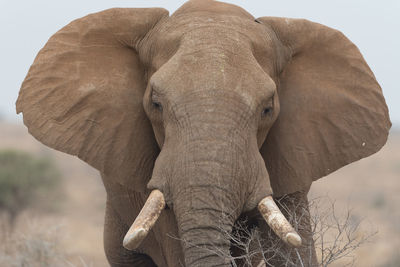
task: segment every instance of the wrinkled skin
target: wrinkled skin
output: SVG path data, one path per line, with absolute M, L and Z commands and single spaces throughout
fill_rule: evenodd
M 115 9 L 92 15 L 71 24 L 52 37 L 35 61 L 21 89 L 16 109 L 24 114 L 24 122 L 35 137 L 49 146 L 77 156 L 100 170 L 107 193 L 107 200 L 104 237 L 106 255 L 111 266 L 230 266 L 230 254 L 237 256 L 244 252 L 233 247 L 226 233 L 231 233 L 237 219 L 246 217 L 249 223 L 257 226 L 265 233 L 270 230 L 256 209 L 261 199 L 272 194 L 277 197 L 289 194 L 292 203 L 303 203 L 294 207 L 293 214 L 307 209 L 307 195 L 311 182 L 347 164 L 376 152 L 386 141 L 390 121 L 380 87 L 356 47 L 340 33 L 324 26 L 306 21 L 264 17 L 257 20 L 239 7 L 209 0 L 188 2 L 171 16 L 161 9 Z M 122 240 L 153 188 L 164 193 L 167 206 L 150 233 L 137 250 L 129 251 L 122 247 Z M 304 241 L 299 254 L 316 265 L 308 216 L 304 216 L 299 232 Z M 258 264 L 261 258 L 255 258 L 254 265 Z M 276 258 L 276 267 L 282 264 Z
M 160 36 L 156 33 L 144 42 L 144 47 L 149 47 L 145 42 L 162 43 L 173 51 L 173 56 L 166 58 L 163 52 L 154 51 L 152 69 L 158 70 L 151 77 L 144 99 L 144 108 L 151 121 L 161 152 L 156 161 L 152 179 L 149 184 L 150 189 L 159 189 L 165 194 L 167 204 L 174 209 L 179 231 L 179 237 L 188 242 L 182 242 L 186 264 L 203 266 L 207 263 L 223 264 L 225 259 L 209 252 L 218 249 L 229 255 L 230 242 L 221 232 L 221 228 L 230 233 L 234 222 L 241 213 L 254 209 L 262 198 L 272 193 L 266 169 L 259 150 L 267 132 L 276 118 L 279 111 L 279 104 L 274 81 L 260 67 L 252 53 L 252 48 L 267 54 L 274 54 L 274 41 L 262 37 L 269 33 L 259 34 L 262 26 L 249 19 L 226 17 L 220 14 L 206 17 L 194 17 L 184 13 L 160 26 L 156 31 L 167 32 L 160 41 L 151 39 Z M 190 87 L 184 82 L 177 77 L 189 77 Z M 219 219 L 223 214 L 231 220 L 222 222 Z M 243 72 L 238 76 L 237 67 L 240 63 Z M 267 114 L 261 114 L 265 108 L 271 109 Z M 162 112 L 159 107 L 154 107 L 154 102 L 162 106 Z M 176 47 L 176 38 L 179 38 L 180 46 Z M 200 247 L 206 245 L 210 251 Z M 229 19 L 229 27 L 224 24 Z M 196 79 L 191 78 L 195 71 Z M 246 34 L 254 38 L 246 38 Z

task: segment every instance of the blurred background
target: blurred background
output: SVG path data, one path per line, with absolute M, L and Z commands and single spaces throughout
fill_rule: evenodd
M 151 0 L 133 1 L 52 1 L 48 0 L 24 1 L 12 1 L 0 0 L 0 163 L 0 266 L 39 266 L 26 263 L 45 263 L 40 266 L 107 266 L 103 250 L 102 239 L 105 192 L 98 172 L 76 158 L 47 148 L 30 136 L 23 125 L 21 116 L 15 114 L 15 104 L 20 86 L 35 56 L 51 35 L 74 19 L 112 7 L 163 7 L 172 12 L 185 2 L 176 0 L 162 1 Z M 400 92 L 397 85 L 400 57 L 400 37 L 398 33 L 400 26 L 400 1 L 394 0 L 372 1 L 352 0 L 320 1 L 316 0 L 296 1 L 283 0 L 279 1 L 234 0 L 228 1 L 244 8 L 256 17 L 271 16 L 305 18 L 340 30 L 358 46 L 382 87 L 393 123 L 388 142 L 382 150 L 374 155 L 345 167 L 313 184 L 309 198 L 322 198 L 322 205 L 328 205 L 334 201 L 337 211 L 350 211 L 350 225 L 357 226 L 356 237 L 375 234 L 355 252 L 355 266 L 400 266 Z M 343 266 L 342 262 L 331 266 Z

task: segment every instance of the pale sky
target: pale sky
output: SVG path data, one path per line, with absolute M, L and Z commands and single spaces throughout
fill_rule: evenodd
M 304 18 L 341 30 L 344 34 L 358 46 L 374 73 L 383 89 L 393 124 L 395 128 L 400 129 L 400 91 L 395 80 L 400 77 L 400 0 L 367 1 L 363 0 L 302 0 L 281 0 L 277 1 L 257 0 L 225 0 L 242 7 L 256 17 L 265 16 L 272 16 Z M 20 86 L 39 49 L 44 46 L 49 37 L 65 25 L 75 19 L 91 13 L 114 7 L 164 7 L 171 13 L 186 1 L 171 0 L 111 1 L 101 0 L 91 1 L 73 0 L 65 1 L 43 0 L 0 0 L 0 115 L 11 121 L 19 118 L 15 114 L 15 103 Z

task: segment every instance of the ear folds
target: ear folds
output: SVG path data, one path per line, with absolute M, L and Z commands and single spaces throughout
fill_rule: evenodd
M 280 74 L 278 89 L 281 109 L 280 114 L 261 149 L 269 173 L 274 194 L 278 196 L 309 188 L 312 182 L 350 163 L 375 153 L 385 144 L 391 124 L 389 119 L 388 110 L 380 87 L 356 46 L 341 33 L 325 26 L 305 20 L 267 17 L 263 17 L 257 20 L 271 28 L 287 50 L 291 52 L 291 58 Z
M 158 151 L 151 127 L 142 107 L 142 99 L 146 85 L 144 74 L 135 46 L 159 20 L 168 15 L 165 9 L 152 8 L 150 9 L 112 9 L 90 15 L 74 21 L 52 36 L 37 56 L 22 85 L 17 103 L 17 113 L 23 112 L 24 122 L 33 136 L 50 147 L 77 156 L 106 175 L 137 190 L 144 190 L 146 183 L 143 178 L 151 176 L 152 166 Z

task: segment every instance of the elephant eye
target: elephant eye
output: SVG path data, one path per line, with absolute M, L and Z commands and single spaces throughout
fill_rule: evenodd
M 262 114 L 260 115 L 265 116 L 271 113 L 272 111 L 272 107 L 266 107 L 268 108 L 264 108 L 262 111 Z
M 162 111 L 162 107 L 161 103 L 154 101 L 153 100 L 152 104 L 155 109 Z
M 257 23 L 261 24 L 261 22 L 256 19 L 254 21 Z

